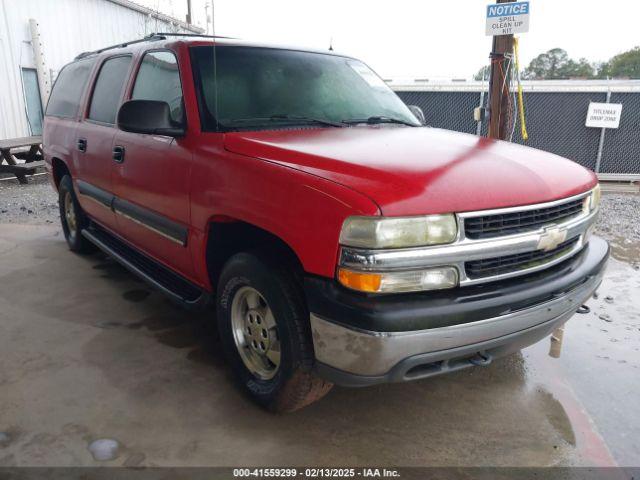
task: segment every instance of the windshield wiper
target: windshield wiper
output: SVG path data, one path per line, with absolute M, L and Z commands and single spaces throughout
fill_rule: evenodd
M 234 119 L 230 120 L 230 123 L 239 123 L 262 122 L 294 121 L 299 121 L 341 128 L 346 126 L 340 122 L 334 122 L 330 120 L 320 119 L 312 117 L 294 115 L 284 114 L 277 114 L 267 117 L 253 117 Z
M 342 123 L 347 125 L 364 123 L 369 124 L 377 124 L 386 123 L 401 124 L 413 127 L 415 127 L 419 125 L 403 120 L 390 117 L 382 116 L 371 116 L 371 117 L 359 119 L 354 119 L 342 120 Z

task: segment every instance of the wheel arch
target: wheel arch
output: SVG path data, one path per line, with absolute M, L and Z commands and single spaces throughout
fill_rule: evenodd
M 51 169 L 53 181 L 57 189 L 59 188 L 60 182 L 62 178 L 63 178 L 65 174 L 71 175 L 70 170 L 64 160 L 63 160 L 58 157 L 52 157 L 51 161 L 52 171 Z
M 206 257 L 207 273 L 212 286 L 216 287 L 221 272 L 227 260 L 237 253 L 254 250 L 269 250 L 278 255 L 282 262 L 287 262 L 298 275 L 302 275 L 304 271 L 303 263 L 293 248 L 279 236 L 263 228 L 245 221 L 225 216 L 215 216 L 209 222 L 207 228 L 206 251 Z

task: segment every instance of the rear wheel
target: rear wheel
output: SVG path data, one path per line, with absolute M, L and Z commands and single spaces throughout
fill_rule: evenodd
M 243 388 L 259 404 L 275 412 L 285 412 L 299 409 L 321 398 L 331 389 L 332 384 L 318 377 L 313 371 L 314 356 L 308 314 L 301 289 L 290 269 L 276 263 L 270 259 L 278 257 L 270 252 L 238 253 L 228 261 L 224 268 L 218 285 L 217 306 L 218 325 L 224 350 L 236 377 Z
M 74 193 L 71 177 L 66 174 L 61 180 L 59 186 L 59 205 L 61 222 L 64 234 L 70 250 L 81 253 L 87 253 L 95 251 L 95 246 L 81 234 L 81 230 L 89 225 L 89 221 L 80 206 Z

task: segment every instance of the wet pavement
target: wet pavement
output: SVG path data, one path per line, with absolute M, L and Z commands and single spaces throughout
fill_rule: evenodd
M 597 298 L 588 302 L 591 313 L 574 316 L 565 327 L 560 358 L 551 358 L 549 339 L 491 365 L 418 382 L 358 389 L 336 388 L 320 402 L 294 414 L 275 416 L 253 405 L 235 387 L 210 326 L 210 314 L 194 314 L 178 309 L 102 254 L 82 257 L 68 252 L 58 226 L 0 225 L 0 466 L 124 465 L 129 466 L 282 465 L 521 466 L 577 466 L 636 465 L 640 463 L 640 418 L 637 405 L 640 392 L 640 271 L 631 266 L 638 258 L 639 244 L 619 241 Z

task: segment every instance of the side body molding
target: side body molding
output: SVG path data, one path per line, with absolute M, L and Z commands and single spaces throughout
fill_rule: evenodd
M 126 200 L 120 198 L 111 193 L 82 180 L 77 180 L 78 191 L 83 196 L 111 210 L 116 213 L 133 221 L 165 238 L 183 246 L 187 246 L 188 232 L 188 228 L 181 224 L 173 221 L 146 208 L 134 204 Z

